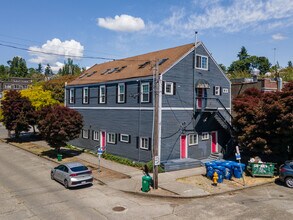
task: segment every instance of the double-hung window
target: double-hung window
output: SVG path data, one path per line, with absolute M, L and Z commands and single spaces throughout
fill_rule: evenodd
M 69 103 L 71 104 L 75 102 L 75 90 L 76 89 L 72 88 L 69 90 Z
M 89 91 L 88 87 L 84 87 L 83 90 L 83 104 L 88 104 L 89 102 Z
M 142 83 L 141 86 L 141 102 L 144 103 L 150 102 L 150 84 L 148 83 Z
M 104 86 L 100 86 L 99 91 L 99 103 L 103 104 L 106 103 L 106 87 Z
M 140 140 L 140 148 L 143 149 L 148 150 L 149 148 L 149 138 L 141 137 Z
M 95 141 L 99 141 L 99 131 L 93 131 L 93 140 Z
M 196 145 L 198 144 L 198 135 L 196 134 L 189 134 L 189 146 Z
M 207 70 L 208 70 L 208 58 L 207 56 L 197 55 L 196 58 L 196 67 L 200 69 Z
M 215 86 L 214 89 L 214 95 L 218 96 L 221 95 L 221 87 L 219 86 Z
M 83 129 L 82 132 L 82 138 L 87 139 L 89 138 L 89 130 L 87 130 Z
M 174 82 L 164 82 L 164 91 L 163 91 L 165 95 L 175 95 L 176 85 Z
M 107 138 L 107 143 L 114 144 L 116 144 L 116 134 L 114 133 L 108 133 Z
M 117 93 L 118 97 L 118 103 L 125 103 L 125 85 L 124 83 L 120 83 L 119 85 L 118 83 L 118 95 Z
M 209 133 L 205 132 L 203 133 L 202 134 L 202 140 L 208 140 L 209 138 Z

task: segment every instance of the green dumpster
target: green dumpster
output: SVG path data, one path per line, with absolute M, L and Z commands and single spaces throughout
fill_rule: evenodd
M 251 174 L 253 177 L 258 176 L 269 177 L 273 177 L 274 175 L 275 168 L 275 164 L 273 163 L 253 163 L 249 162 L 247 168 L 247 169 Z
M 57 154 L 57 157 L 58 161 L 62 161 L 62 154 Z
M 142 177 L 142 186 L 141 191 L 144 192 L 148 192 L 150 189 L 151 184 L 152 180 L 152 177 L 147 175 L 146 175 Z

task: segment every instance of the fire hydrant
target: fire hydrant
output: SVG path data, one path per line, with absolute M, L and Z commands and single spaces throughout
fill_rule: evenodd
M 218 178 L 218 173 L 216 172 L 214 172 L 213 177 L 213 184 L 211 185 L 216 186 L 217 186 Z

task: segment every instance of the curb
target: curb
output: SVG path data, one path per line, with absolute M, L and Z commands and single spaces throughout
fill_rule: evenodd
M 226 194 L 231 193 L 233 193 L 245 190 L 251 188 L 255 188 L 261 186 L 268 185 L 274 183 L 275 179 L 271 181 L 250 186 L 245 186 L 242 188 L 225 191 L 217 193 L 212 193 L 204 195 L 192 196 L 183 196 L 176 194 L 178 195 L 170 195 L 150 194 L 138 191 L 133 191 L 123 190 L 112 187 L 108 185 L 104 182 L 97 178 L 93 176 L 94 179 L 100 183 L 102 183 L 99 185 L 105 185 L 113 189 L 118 190 L 122 192 L 134 195 L 144 196 L 145 197 L 162 198 L 185 199 L 205 198 L 213 196 L 217 196 Z M 10 142 L 8 142 L 4 139 L 0 137 L 0 141 L 7 144 L 18 148 L 32 154 L 52 162 L 56 164 L 61 164 L 63 163 L 54 160 L 47 157 L 44 157 L 40 155 L 18 146 Z M 164 187 L 158 187 L 166 191 L 177 194 L 167 189 L 162 188 Z M 85 160 L 79 158 L 79 160 L 84 161 L 89 164 L 93 165 L 92 163 Z M 127 175 L 128 176 L 131 178 L 131 176 Z M 96 167 L 95 165 L 92 167 Z

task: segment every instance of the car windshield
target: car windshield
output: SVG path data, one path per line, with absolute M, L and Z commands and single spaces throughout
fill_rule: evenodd
M 79 167 L 75 167 L 69 168 L 74 172 L 78 172 L 87 170 L 89 169 L 85 166 L 77 166 Z

